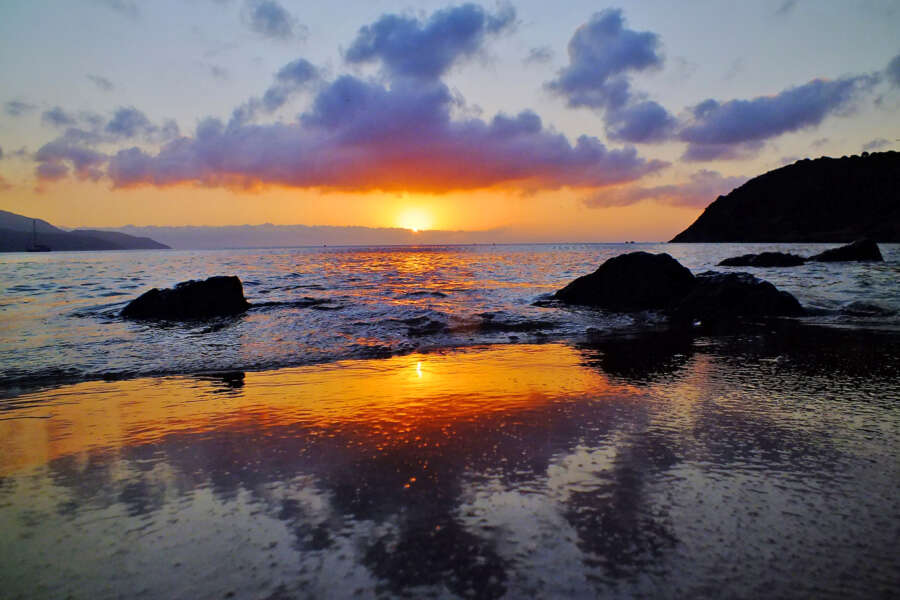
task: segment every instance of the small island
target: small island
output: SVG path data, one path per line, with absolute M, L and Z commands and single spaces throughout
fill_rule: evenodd
M 670 242 L 762 242 L 805 243 L 820 242 L 845 243 L 864 238 L 887 243 L 900 242 L 900 152 L 889 151 L 838 158 L 805 159 L 756 177 L 711 203 L 693 224 L 673 238 Z

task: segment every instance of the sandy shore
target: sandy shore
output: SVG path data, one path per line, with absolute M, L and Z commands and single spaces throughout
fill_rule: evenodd
M 648 595 L 662 597 L 874 597 L 900 593 L 896 545 L 900 528 L 900 337 L 880 334 L 800 329 L 720 338 L 690 338 L 658 335 L 579 346 L 560 344 L 498 346 L 270 371 L 78 384 L 4 400 L 0 423 L 0 587 L 9 598 L 384 597 L 401 594 L 444 597 L 579 597 Z

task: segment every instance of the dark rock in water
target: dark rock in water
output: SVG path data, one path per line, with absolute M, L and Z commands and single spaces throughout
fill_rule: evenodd
M 673 303 L 670 315 L 677 321 L 718 321 L 732 319 L 736 317 L 787 316 L 802 316 L 805 312 L 795 297 L 786 292 L 780 291 L 770 283 L 759 279 L 748 273 L 722 273 L 707 271 L 696 276 L 694 288 L 687 294 Z
M 235 276 L 216 276 L 203 280 L 195 280 L 178 283 L 174 288 L 160 290 L 156 288 L 150 290 L 129 303 L 122 311 L 121 316 L 128 318 L 150 318 L 179 320 L 204 318 L 238 314 L 247 310 L 249 304 L 244 297 L 240 279 Z
M 667 254 L 652 254 L 645 252 L 633 252 L 612 258 L 603 263 L 594 273 L 577 278 L 555 294 L 555 298 L 567 303 L 594 306 L 615 311 L 635 311 L 663 308 L 671 304 L 673 298 L 683 297 L 693 286 L 694 278 L 690 271 Z
M 662 309 L 676 322 L 712 321 L 721 322 L 744 317 L 779 316 L 799 316 L 805 314 L 799 302 L 789 293 L 780 291 L 770 283 L 760 280 L 748 273 L 721 273 L 709 271 L 696 276 L 667 254 L 654 255 L 642 252 L 617 256 L 608 260 L 594 273 L 577 279 L 555 294 L 563 302 L 590 305 L 621 312 L 630 312 L 651 309 Z
M 879 262 L 883 262 L 883 258 L 880 252 L 878 245 L 873 241 L 868 239 L 863 239 L 841 247 L 830 249 L 809 258 L 810 261 L 825 262 L 870 261 Z
M 765 252 L 758 254 L 746 254 L 741 256 L 724 259 L 717 265 L 721 266 L 750 267 L 785 267 L 798 266 L 804 264 L 806 259 L 800 256 L 788 253 L 772 252 Z
M 883 242 L 900 242 L 900 152 L 889 151 L 838 158 L 804 159 L 756 177 L 711 203 L 693 224 L 674 238 L 673 242 L 822 242 L 845 243 L 864 237 Z

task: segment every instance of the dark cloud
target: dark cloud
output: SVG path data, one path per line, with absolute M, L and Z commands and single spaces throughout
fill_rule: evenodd
M 242 14 L 245 23 L 253 31 L 265 37 L 286 40 L 305 35 L 305 28 L 298 24 L 297 20 L 276 0 L 246 0 Z
M 609 9 L 593 15 L 590 21 L 577 29 L 568 45 L 569 65 L 560 71 L 557 78 L 546 84 L 547 89 L 565 98 L 570 107 L 587 107 L 604 111 L 607 135 L 616 140 L 638 143 L 662 141 L 671 135 L 677 120 L 661 105 L 632 90 L 629 79 L 631 73 L 662 67 L 663 62 L 658 35 L 649 31 L 642 32 L 626 29 L 621 9 Z
M 659 51 L 660 43 L 658 35 L 649 31 L 641 32 L 626 29 L 621 9 L 608 9 L 593 15 L 590 21 L 577 29 L 568 45 L 569 65 L 560 71 L 558 77 L 547 84 L 548 89 L 566 98 L 570 107 L 586 106 L 592 108 L 620 108 L 630 99 L 631 95 L 627 74 L 661 67 L 663 58 Z
M 100 4 L 104 5 L 118 13 L 133 19 L 137 19 L 140 15 L 140 12 L 136 2 L 133 0 L 95 0 Z
M 646 143 L 663 141 L 670 137 L 676 126 L 676 120 L 665 108 L 653 101 L 642 101 L 625 105 L 621 108 L 607 111 L 606 118 L 606 132 L 610 139 L 635 143 Z
M 102 128 L 103 133 L 112 139 L 107 141 L 112 141 L 124 139 L 131 139 L 139 137 L 151 142 L 164 142 L 177 137 L 180 133 L 177 123 L 171 119 L 167 120 L 160 126 L 153 123 L 144 113 L 133 107 L 123 107 L 116 110 L 112 117 Z
M 891 141 L 885 138 L 877 138 L 870 141 L 863 145 L 862 151 L 870 151 L 879 150 L 888 147 L 892 145 Z
M 283 106 L 294 93 L 305 88 L 311 82 L 316 81 L 319 77 L 319 70 L 308 61 L 301 58 L 287 64 L 276 74 L 275 81 L 263 95 L 262 102 L 265 109 L 271 112 Z
M 37 106 L 20 100 L 14 100 L 4 103 L 4 109 L 7 114 L 14 117 L 22 116 L 30 113 L 37 109 Z
M 900 87 L 900 54 L 898 54 L 889 63 L 885 71 L 888 80 L 894 87 Z
M 583 201 L 589 207 L 627 206 L 644 200 L 651 200 L 664 204 L 679 206 L 704 207 L 721 195 L 728 193 L 748 180 L 746 176 L 722 176 L 718 171 L 702 170 L 691 175 L 689 181 L 681 184 L 650 187 L 641 187 L 633 186 L 599 191 Z
M 786 16 L 792 12 L 795 8 L 799 0 L 784 0 L 775 11 L 775 16 L 782 17 Z
M 262 98 L 253 98 L 234 109 L 229 127 L 243 125 L 253 121 L 260 111 L 271 113 L 285 105 L 292 97 L 301 91 L 309 88 L 320 79 L 320 71 L 308 61 L 301 58 L 287 64 L 278 71 L 271 86 L 267 89 Z
M 546 63 L 552 60 L 553 56 L 553 52 L 552 49 L 546 46 L 531 48 L 527 56 L 524 60 L 525 64 L 542 63 Z
M 878 79 L 868 74 L 831 80 L 817 79 L 803 85 L 787 89 L 774 96 L 762 96 L 749 100 L 732 100 L 725 102 L 709 99 L 694 106 L 683 123 L 678 134 L 680 140 L 690 144 L 685 157 L 693 160 L 710 160 L 702 156 L 724 158 L 730 154 L 751 148 L 753 144 L 773 137 L 819 125 L 826 116 L 849 109 L 862 91 L 870 89 Z
M 77 122 L 76 118 L 64 111 L 61 107 L 58 106 L 43 112 L 41 117 L 42 123 L 56 127 L 68 127 L 76 124 Z
M 34 160 L 38 163 L 36 174 L 40 181 L 55 181 L 68 175 L 70 164 L 77 178 L 97 180 L 102 174 L 100 167 L 108 160 L 107 156 L 88 147 L 95 139 L 88 133 L 73 128 L 66 131 L 64 135 L 42 146 L 34 155 Z
M 480 50 L 486 37 L 510 29 L 515 23 L 515 10 L 507 4 L 495 14 L 488 13 L 481 7 L 471 3 L 436 11 L 424 22 L 415 18 L 391 14 L 383 16 L 373 24 L 362 27 L 345 54 L 345 59 L 351 63 L 363 63 L 380 61 L 388 75 L 434 80 L 439 78 L 460 59 L 472 56 Z
M 114 87 L 113 83 L 108 79 L 104 77 L 97 75 L 89 74 L 85 76 L 93 83 L 102 91 L 107 92 L 112 91 Z
M 582 136 L 573 145 L 562 135 L 546 128 L 536 114 L 527 111 L 515 116 L 499 115 L 489 121 L 478 119 L 451 119 L 451 110 L 457 102 L 445 84 L 403 80 L 386 87 L 345 75 L 321 90 L 308 113 L 295 122 L 263 125 L 229 124 L 211 118 L 201 122 L 193 138 L 177 138 L 153 155 L 136 148 L 119 151 L 111 160 L 108 172 L 116 186 L 195 184 L 214 186 L 280 185 L 293 187 L 368 190 L 446 191 L 501 186 L 532 189 L 597 187 L 635 180 L 666 165 L 662 162 L 642 159 L 633 148 L 609 150 L 597 138 Z

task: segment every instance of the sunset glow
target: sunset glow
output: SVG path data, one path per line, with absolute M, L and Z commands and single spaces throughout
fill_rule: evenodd
M 398 216 L 397 225 L 402 228 L 417 232 L 433 228 L 433 221 L 430 213 L 421 208 L 414 207 L 406 209 Z

